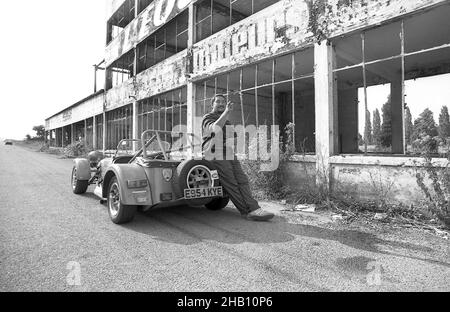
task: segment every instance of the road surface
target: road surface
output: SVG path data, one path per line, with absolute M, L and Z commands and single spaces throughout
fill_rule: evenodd
M 290 292 L 313 291 L 450 291 L 450 275 L 449 242 L 433 235 L 411 231 L 398 233 L 394 232 L 375 233 L 351 228 L 347 225 L 315 224 L 280 211 L 274 204 L 264 204 L 266 208 L 277 212 L 277 216 L 272 222 L 258 223 L 245 220 L 231 207 L 219 212 L 183 207 L 153 211 L 137 215 L 133 223 L 123 226 L 114 225 L 109 219 L 106 207 L 92 195 L 77 196 L 72 194 L 70 186 L 71 160 L 37 152 L 21 147 L 0 145 L 0 291 L 251 291 Z

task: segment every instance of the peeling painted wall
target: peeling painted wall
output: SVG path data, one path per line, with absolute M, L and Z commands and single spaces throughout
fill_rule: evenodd
M 129 51 L 138 44 L 185 9 L 191 2 L 191 0 L 155 0 L 136 18 L 122 31 L 120 35 L 110 42 L 106 48 L 105 57 L 106 66 L 108 66 L 123 55 Z
M 123 84 L 107 91 L 106 98 L 106 110 L 111 110 L 124 105 L 130 104 L 135 100 L 139 100 L 183 86 L 186 84 L 187 51 L 184 51 L 173 56 L 144 71 L 133 78 L 128 80 Z
M 70 108 L 55 116 L 51 118 L 46 120 L 46 131 L 52 130 L 78 122 L 92 117 L 103 113 L 104 99 L 104 94 L 101 94 L 84 102 L 76 106 L 77 107 Z
M 405 0 L 331 0 L 327 1 L 291 0 L 283 0 L 255 14 L 244 20 L 229 27 L 194 45 L 192 53 L 193 57 L 193 80 L 198 80 L 243 66 L 296 49 L 302 48 L 324 39 L 338 36 L 355 30 L 369 27 L 386 22 L 394 18 L 439 4 L 450 2 L 446 0 L 419 0 L 415 1 Z

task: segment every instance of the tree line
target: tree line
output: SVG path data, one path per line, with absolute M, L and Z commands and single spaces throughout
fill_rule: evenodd
M 450 146 L 450 118 L 449 111 L 447 106 L 442 106 L 438 123 L 434 120 L 433 112 L 427 107 L 414 122 L 410 111 L 409 107 L 405 107 L 405 138 L 407 146 L 412 146 L 413 152 L 424 152 L 437 153 L 440 145 Z M 368 111 L 366 111 L 364 139 L 362 143 L 366 143 L 369 145 L 374 145 L 381 148 L 390 148 L 392 145 L 392 128 L 391 101 L 390 96 L 387 101 L 382 107 L 381 112 L 377 109 L 372 114 Z

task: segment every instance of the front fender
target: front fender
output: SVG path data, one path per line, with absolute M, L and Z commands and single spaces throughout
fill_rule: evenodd
M 151 205 L 152 201 L 150 187 L 146 174 L 143 168 L 136 164 L 113 164 L 109 166 L 104 178 L 102 191 L 103 193 L 103 198 L 107 198 L 108 194 L 107 194 L 109 185 L 112 177 L 116 176 L 119 183 L 121 203 L 125 205 Z M 143 180 L 147 180 L 147 186 L 142 188 L 129 189 L 127 181 Z
M 77 179 L 81 181 L 87 181 L 91 179 L 91 173 L 89 161 L 86 159 L 78 158 L 74 160 L 74 166 L 76 169 L 77 175 Z

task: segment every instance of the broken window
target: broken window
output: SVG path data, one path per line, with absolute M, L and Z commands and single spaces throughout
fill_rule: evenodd
M 138 59 L 137 70 L 137 74 L 164 60 L 173 55 L 186 49 L 188 40 L 188 10 L 185 10 L 142 42 L 137 47 L 137 55 Z
M 450 6 L 444 5 L 438 8 L 356 34 L 334 40 L 336 55 L 336 63 L 334 71 L 338 89 L 339 147 L 340 153 L 391 154 L 408 154 L 417 155 L 426 152 L 435 156 L 444 155 L 449 152 L 450 130 L 450 122 L 448 116 L 448 105 L 450 78 L 450 37 L 448 31 L 450 27 Z
M 195 6 L 195 24 L 196 38 L 195 42 L 198 42 L 225 28 L 234 24 L 279 1 L 280 0 L 204 0 L 196 2 Z
M 113 88 L 120 85 L 129 79 L 134 76 L 134 50 L 131 50 L 120 58 L 111 64 L 106 70 L 106 90 Z
M 128 105 L 106 113 L 107 132 L 106 149 L 111 150 L 115 150 L 120 141 L 124 139 L 131 139 L 132 137 L 133 122 L 132 118 L 133 112 L 132 105 Z
M 138 102 L 138 137 L 139 139 L 144 131 L 149 130 L 171 131 L 175 128 L 179 128 L 179 126 L 187 126 L 187 88 L 183 87 L 172 91 L 143 100 Z M 166 134 L 162 136 L 166 139 Z
M 107 22 L 107 44 L 108 44 L 117 37 L 118 37 L 124 28 L 131 22 L 132 22 L 135 17 L 135 0 L 126 0 L 123 4 L 113 15 Z
M 308 48 L 304 50 L 252 65 L 197 83 L 195 87 L 195 94 L 196 116 L 201 119 L 205 114 L 211 111 L 211 103 L 215 94 L 221 94 L 234 103 L 234 108 L 230 115 L 230 120 L 233 125 L 254 126 L 258 128 L 266 125 L 269 132 L 271 126 L 276 125 L 283 132 L 289 123 L 295 124 L 292 134 L 296 151 L 304 153 L 315 153 L 315 109 L 314 78 L 314 48 Z M 201 126 L 197 122 L 195 126 L 198 132 Z
M 139 14 L 150 5 L 153 1 L 154 0 L 138 0 L 138 14 Z

